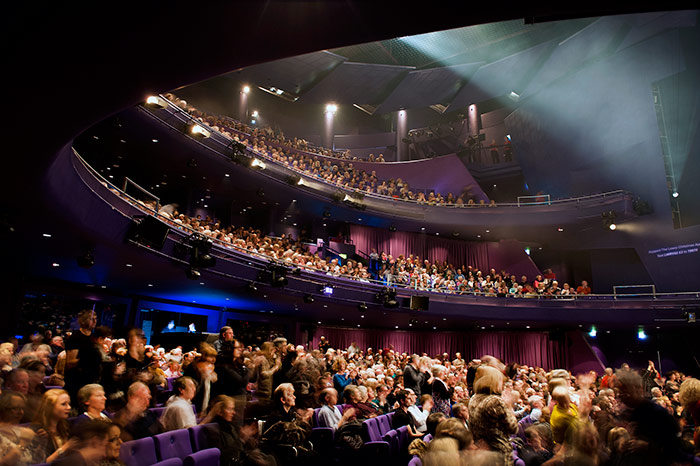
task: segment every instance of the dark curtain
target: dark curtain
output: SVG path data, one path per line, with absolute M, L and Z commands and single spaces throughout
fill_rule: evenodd
M 407 255 L 412 254 L 417 255 L 423 260 L 427 259 L 431 262 L 441 262 L 445 261 L 458 267 L 471 265 L 481 270 L 486 270 L 490 268 L 489 260 L 488 243 L 463 241 L 407 232 L 392 232 L 381 229 L 355 225 L 350 225 L 350 236 L 357 251 L 369 254 L 373 248 L 379 253 L 383 251 L 395 257 L 401 254 Z
M 424 353 L 434 356 L 447 352 L 452 358 L 457 351 L 467 360 L 479 358 L 485 355 L 492 355 L 507 364 L 512 362 L 542 367 L 547 370 L 558 368 L 567 368 L 568 363 L 566 342 L 550 340 L 547 332 L 520 333 L 516 332 L 475 332 L 411 331 L 341 328 L 319 326 L 315 332 L 312 347 L 317 348 L 321 336 L 325 336 L 333 348 L 346 349 L 354 342 L 361 348 L 383 349 L 392 347 L 395 351 L 420 354 Z

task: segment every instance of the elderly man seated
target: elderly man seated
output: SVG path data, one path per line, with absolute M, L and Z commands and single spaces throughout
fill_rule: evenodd
M 127 392 L 127 405 L 115 414 L 114 421 L 122 427 L 122 440 L 127 441 L 148 437 L 162 433 L 163 431 L 157 417 L 148 409 L 150 404 L 151 396 L 148 386 L 141 382 L 134 382 L 130 386 Z
M 321 393 L 320 398 L 324 403 L 319 412 L 318 417 L 319 427 L 332 427 L 336 429 L 339 428 L 355 415 L 355 409 L 350 407 L 345 410 L 342 415 L 336 405 L 338 400 L 338 392 L 333 388 L 326 388 Z
M 192 378 L 185 376 L 177 379 L 174 383 L 174 389 L 177 394 L 173 396 L 167 401 L 166 408 L 160 420 L 165 431 L 188 428 L 196 425 L 197 421 L 192 406 L 192 400 L 196 392 L 196 384 Z

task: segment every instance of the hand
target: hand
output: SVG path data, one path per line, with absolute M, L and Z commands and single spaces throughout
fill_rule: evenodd
M 343 412 L 343 416 L 342 417 L 347 419 L 348 418 L 354 417 L 356 414 L 356 409 L 351 407 L 349 407 Z
M 297 414 L 302 421 L 304 421 L 309 422 L 313 414 L 313 409 L 309 408 L 308 409 L 302 410 L 301 409 L 297 410 Z

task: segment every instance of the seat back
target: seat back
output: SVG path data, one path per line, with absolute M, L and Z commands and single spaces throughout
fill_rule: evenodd
M 155 444 L 156 450 L 159 460 L 165 460 L 171 458 L 184 458 L 193 452 L 188 430 L 184 429 L 179 429 L 160 434 L 153 437 Z
M 415 455 L 414 455 L 410 461 L 409 460 L 408 466 L 422 466 L 422 462 L 419 456 Z
M 366 419 L 363 423 L 363 429 L 365 433 L 366 437 L 369 441 L 378 441 L 382 440 L 379 430 L 378 423 L 374 417 L 370 419 Z
M 397 430 L 398 438 L 398 445 L 397 452 L 400 456 L 406 453 L 408 449 L 408 445 L 410 441 L 410 435 L 408 431 L 408 426 L 402 426 Z
M 156 451 L 154 441 L 152 437 L 147 437 L 140 439 L 134 440 L 123 443 L 120 448 L 120 459 L 128 466 L 148 466 L 157 463 Z
M 426 434 L 423 439 L 426 444 L 431 442 L 433 438 L 433 435 L 431 434 Z
M 156 407 L 152 408 L 149 408 L 149 411 L 153 413 L 156 417 L 156 418 L 160 418 L 165 410 L 167 408 L 163 407 Z
M 169 459 L 161 461 L 151 466 L 182 466 L 183 462 L 183 460 L 179 458 L 169 458 Z
M 386 433 L 383 437 L 383 441 L 388 442 L 390 450 L 392 456 L 396 455 L 398 448 L 398 432 L 392 429 Z
M 189 455 L 185 458 L 183 462 L 183 466 L 219 466 L 220 452 L 219 448 L 209 448 Z
M 376 418 L 379 425 L 379 432 L 382 437 L 385 434 L 390 430 L 392 430 L 391 422 L 389 416 L 387 415 L 381 415 Z
M 218 432 L 218 425 L 215 423 L 210 423 L 206 424 L 194 426 L 188 428 L 190 440 L 193 452 L 194 452 L 206 449 L 210 447 L 208 443 L 207 436 L 207 429 L 216 429 Z
M 320 426 L 319 421 L 319 413 L 321 409 L 322 408 L 315 408 L 313 412 L 313 422 L 312 427 L 327 427 L 325 426 Z

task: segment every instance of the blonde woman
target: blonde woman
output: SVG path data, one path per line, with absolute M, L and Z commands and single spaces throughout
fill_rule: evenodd
M 75 446 L 75 440 L 69 440 L 69 428 L 67 420 L 71 412 L 70 397 L 66 391 L 61 389 L 51 389 L 44 393 L 35 417 L 35 420 L 31 427 L 36 432 L 39 439 L 39 445 L 38 456 L 43 457 L 43 462 L 50 463 L 54 461 L 67 450 Z

